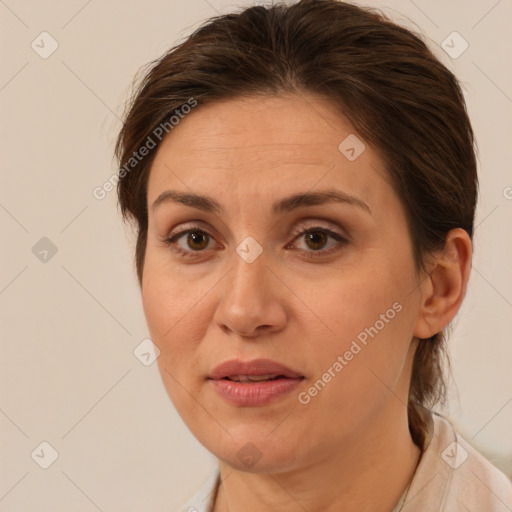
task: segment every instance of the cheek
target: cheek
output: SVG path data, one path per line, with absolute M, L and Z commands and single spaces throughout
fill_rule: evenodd
M 191 369 L 201 367 L 199 363 L 200 352 L 199 348 L 207 327 L 201 319 L 207 317 L 204 308 L 206 303 L 200 301 L 198 286 L 180 286 L 180 280 L 173 277 L 172 280 L 168 277 L 159 273 L 152 276 L 149 270 L 143 284 L 142 300 L 146 320 L 152 340 L 161 350 L 157 362 L 161 378 L 165 388 L 177 411 L 189 424 L 195 416 L 201 413 L 194 400 L 190 400 L 190 396 L 198 396 L 200 391 L 197 376 Z
M 211 285 L 202 281 L 192 282 L 175 273 L 171 275 L 168 269 L 151 267 L 151 259 L 145 270 L 142 292 L 142 299 L 144 312 L 152 340 L 160 350 L 158 361 L 161 371 L 164 369 L 181 382 L 191 373 L 185 370 L 195 364 L 199 345 L 204 337 L 207 327 L 207 314 L 205 310 L 207 303 L 204 299 Z M 165 376 L 164 381 L 169 381 Z
M 316 371 L 314 377 L 329 381 L 330 393 L 325 393 L 318 403 L 332 400 L 345 402 L 347 408 L 357 407 L 386 389 L 379 379 L 393 387 L 400 377 L 411 340 L 411 334 L 415 316 L 414 295 L 410 293 L 414 282 L 414 274 L 402 266 L 402 275 L 398 276 L 393 267 L 384 265 L 376 265 L 366 272 L 354 272 L 336 279 L 334 283 L 323 287 L 322 292 L 311 295 L 308 300 L 317 316 L 328 329 L 323 329 L 324 334 L 318 337 L 318 343 L 308 344 L 304 347 L 308 353 L 305 360 L 315 361 Z M 329 379 L 328 369 L 338 378 Z
M 305 295 L 304 302 L 308 304 L 321 322 L 326 327 L 325 334 L 330 332 L 331 336 L 322 336 L 333 348 L 341 349 L 359 336 L 364 341 L 364 333 L 377 324 L 378 332 L 391 331 L 396 323 L 395 318 L 405 316 L 401 310 L 398 315 L 396 309 L 403 309 L 411 285 L 407 284 L 407 271 L 398 278 L 393 277 L 393 269 L 382 265 L 369 265 L 364 269 L 352 268 L 350 272 L 344 272 L 340 275 L 333 276 L 330 280 L 325 279 L 322 287 L 308 287 L 313 291 Z M 302 289 L 309 289 L 304 285 Z
M 164 250 L 149 247 L 147 251 L 142 284 L 142 302 L 147 323 L 155 342 L 162 345 L 161 349 L 173 346 L 179 351 L 189 345 L 190 339 L 194 339 L 195 329 L 201 325 L 201 315 L 197 312 L 201 310 L 204 298 L 214 283 L 213 278 L 199 279 L 187 274 L 187 269 L 169 263 L 169 259 Z M 188 335 L 184 338 L 180 335 L 186 325 Z

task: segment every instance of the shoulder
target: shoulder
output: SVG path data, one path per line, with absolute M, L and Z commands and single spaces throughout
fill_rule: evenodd
M 456 431 L 448 420 L 433 412 L 434 433 L 423 453 L 411 486 L 404 508 L 404 512 L 411 512 L 429 510 L 452 512 L 471 510 L 484 510 L 488 512 L 510 512 L 512 508 L 512 482 L 475 449 Z
M 467 506 L 470 510 L 477 508 L 491 512 L 512 511 L 512 483 L 505 475 L 474 448 L 456 431 L 446 419 L 439 417 L 438 421 L 443 423 L 446 430 L 451 429 L 454 433 L 455 439 L 452 444 L 444 454 L 444 459 L 450 460 L 453 467 L 452 479 L 447 504 L 449 510 L 452 504 L 457 504 L 461 507 Z
M 178 512 L 211 512 L 214 499 L 219 483 L 219 472 L 217 467 L 210 475 L 195 495 L 185 504 L 180 508 Z

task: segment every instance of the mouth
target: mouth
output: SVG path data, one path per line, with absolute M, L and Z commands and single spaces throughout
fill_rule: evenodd
M 249 407 L 266 405 L 290 394 L 300 383 L 305 377 L 298 372 L 289 368 L 282 364 L 274 361 L 263 359 L 244 362 L 239 360 L 226 361 L 215 368 L 208 377 L 217 393 L 225 400 L 232 405 Z

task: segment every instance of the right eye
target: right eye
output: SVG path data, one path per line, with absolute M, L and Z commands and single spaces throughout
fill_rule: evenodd
M 182 231 L 181 232 L 170 236 L 165 241 L 165 243 L 178 253 L 187 257 L 191 256 L 195 253 L 205 252 L 210 244 L 213 243 L 213 239 L 209 234 L 202 230 L 195 228 Z

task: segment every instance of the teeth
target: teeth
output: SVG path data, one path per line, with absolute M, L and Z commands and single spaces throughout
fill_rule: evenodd
M 273 374 L 267 374 L 265 375 L 241 375 L 231 376 L 230 375 L 229 380 L 240 382 L 255 382 L 269 380 L 276 378 L 279 375 Z

